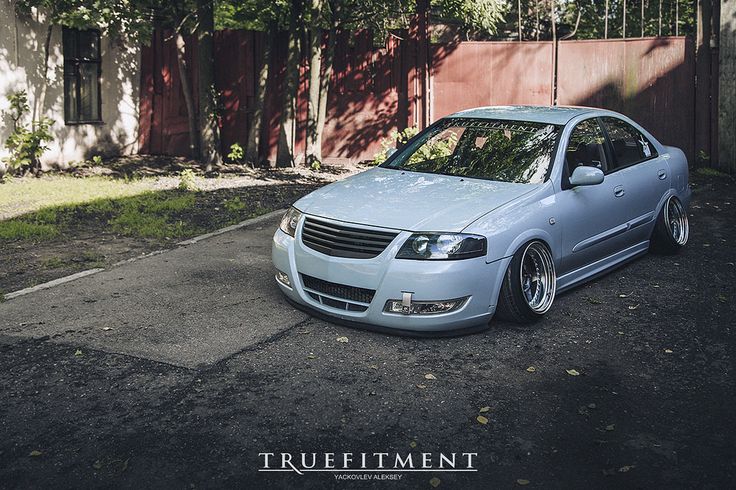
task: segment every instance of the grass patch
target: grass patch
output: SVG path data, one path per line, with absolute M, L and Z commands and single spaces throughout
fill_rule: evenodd
M 51 269 L 64 267 L 69 263 L 59 257 L 51 257 L 42 261 L 42 266 L 45 268 Z
M 108 222 L 114 232 L 128 236 L 163 239 L 170 238 L 180 238 L 197 232 L 197 228 L 185 222 L 185 217 L 181 216 L 195 206 L 196 199 L 194 194 L 186 193 L 176 195 L 156 193 L 148 193 L 122 201 L 117 209 L 112 205 L 115 216 Z
M 151 189 L 155 182 L 155 178 L 145 178 L 128 181 L 103 177 L 93 177 L 79 178 L 68 176 L 51 175 L 40 178 L 31 178 L 15 179 L 0 186 L 0 216 L 15 216 L 51 207 L 85 203 L 102 198 L 115 199 L 137 195 Z
M 708 167 L 700 167 L 694 170 L 694 172 L 697 175 L 703 177 L 708 177 L 723 178 L 730 177 L 729 175 L 714 168 Z
M 52 238 L 59 234 L 58 227 L 52 224 L 41 224 L 19 220 L 11 220 L 7 221 L 0 221 L 0 240 L 44 240 Z

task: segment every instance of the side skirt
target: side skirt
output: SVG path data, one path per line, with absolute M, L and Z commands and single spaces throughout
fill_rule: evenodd
M 649 239 L 578 269 L 557 278 L 557 291 L 562 292 L 607 273 L 633 259 L 646 253 L 649 248 Z

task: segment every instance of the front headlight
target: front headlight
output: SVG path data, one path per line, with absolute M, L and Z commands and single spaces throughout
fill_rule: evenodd
M 291 207 L 283 216 L 279 227 L 283 232 L 293 237 L 295 236 L 296 228 L 300 219 L 302 215 L 300 211 L 293 207 Z
M 477 235 L 452 233 L 435 234 L 417 233 L 411 236 L 403 245 L 397 254 L 396 258 L 403 259 L 454 260 L 478 257 L 485 255 L 487 250 L 487 241 L 485 237 Z

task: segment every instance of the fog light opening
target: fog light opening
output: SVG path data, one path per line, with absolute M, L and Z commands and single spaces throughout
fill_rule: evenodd
M 287 274 L 279 270 L 277 270 L 275 277 L 278 282 L 290 288 L 292 287 L 289 277 Z
M 467 297 L 457 299 L 434 301 L 412 301 L 407 305 L 405 299 L 401 300 L 388 300 L 384 308 L 384 312 L 408 315 L 432 315 L 452 312 L 461 308 L 469 298 Z

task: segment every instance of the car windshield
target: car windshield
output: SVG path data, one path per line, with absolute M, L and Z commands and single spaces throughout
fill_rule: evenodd
M 381 167 L 428 173 L 459 176 L 513 183 L 538 184 L 547 178 L 559 129 L 557 125 L 531 122 L 458 118 L 448 118 L 429 128 Z

